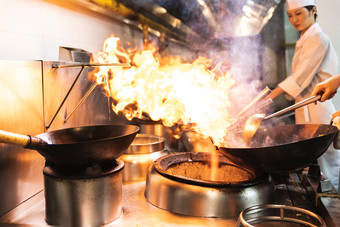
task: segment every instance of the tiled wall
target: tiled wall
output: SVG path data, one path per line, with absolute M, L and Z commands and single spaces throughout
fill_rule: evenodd
M 116 24 L 111 21 L 98 18 L 93 16 L 88 13 L 80 12 L 40 0 L 2 0 L 0 3 L 2 11 L 0 15 L 0 60 L 58 60 L 58 51 L 59 46 L 68 46 L 82 48 L 91 52 L 97 52 L 101 50 L 103 41 L 112 34 L 121 32 L 121 29 Z
M 84 49 L 95 54 L 102 50 L 103 42 L 113 34 L 123 39 L 133 40 L 142 43 L 142 36 L 141 32 L 120 22 L 83 8 L 72 6 L 71 1 L 60 1 L 57 3 L 49 1 L 39 0 L 0 0 L 1 11 L 0 16 L 0 60 L 58 60 L 58 56 L 59 46 L 73 47 Z

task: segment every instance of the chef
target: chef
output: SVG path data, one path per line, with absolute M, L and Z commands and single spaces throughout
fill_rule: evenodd
M 316 85 L 317 84 L 331 77 L 337 73 L 338 67 L 338 58 L 334 48 L 329 38 L 322 30 L 320 26 L 316 21 L 317 15 L 315 0 L 286 0 L 286 6 L 287 14 L 290 22 L 295 29 L 301 33 L 299 38 L 296 44 L 292 64 L 291 74 L 274 89 L 265 99 L 273 99 L 284 93 L 289 100 L 295 100 L 296 103 L 310 97 Z M 295 112 L 295 118 L 296 124 L 329 124 L 332 118 L 332 114 L 336 111 L 331 99 L 326 101 L 308 105 L 298 109 Z M 338 191 L 339 179 L 340 151 L 334 149 L 332 144 L 327 151 L 318 160 L 322 171 L 331 181 Z

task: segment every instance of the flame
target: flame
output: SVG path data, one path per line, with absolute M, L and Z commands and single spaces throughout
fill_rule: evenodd
M 235 120 L 230 113 L 231 104 L 230 99 L 230 91 L 235 82 L 232 78 L 229 72 L 224 73 L 219 69 L 218 64 L 215 68 L 211 69 L 212 60 L 201 56 L 191 63 L 185 63 L 178 57 L 169 57 L 166 63 L 163 63 L 164 59 L 157 58 L 156 48 L 145 50 L 133 51 L 121 49 L 119 45 L 119 38 L 112 36 L 105 41 L 104 46 L 104 51 L 98 55 L 98 61 L 101 63 L 130 63 L 131 67 L 128 68 L 119 66 L 107 67 L 101 67 L 98 73 L 95 74 L 98 84 L 105 85 L 106 95 L 110 96 L 114 100 L 112 108 L 116 113 L 123 112 L 128 119 L 148 117 L 155 121 L 161 121 L 164 125 L 169 127 L 178 124 L 182 124 L 195 123 L 195 130 L 202 135 L 212 138 L 217 145 L 223 143 L 224 138 L 227 129 Z

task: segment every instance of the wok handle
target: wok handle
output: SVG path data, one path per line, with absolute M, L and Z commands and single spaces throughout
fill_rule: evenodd
M 12 144 L 22 146 L 24 147 L 30 144 L 31 139 L 30 136 L 26 135 L 19 134 L 11 132 L 0 130 L 0 141 L 1 143 Z
M 322 97 L 319 95 L 315 95 L 317 96 L 313 96 L 300 102 L 290 106 L 284 109 L 272 114 L 267 116 L 264 118 L 265 120 L 281 115 L 296 109 L 304 106 L 317 101 Z
M 333 140 L 333 144 L 334 148 L 339 149 L 340 149 L 340 132 L 339 130 L 336 134 L 335 138 Z M 334 125 L 335 126 L 340 130 L 340 116 L 337 116 L 337 117 L 331 120 L 330 125 Z
M 0 143 L 3 143 L 17 145 L 21 146 L 25 148 L 38 150 L 46 148 L 48 144 L 47 142 L 37 137 L 32 136 L 28 135 L 19 134 L 2 130 L 0 130 Z

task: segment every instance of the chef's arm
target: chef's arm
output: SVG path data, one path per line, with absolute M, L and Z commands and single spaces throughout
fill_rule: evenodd
M 283 89 L 278 86 L 279 87 L 277 87 L 268 94 L 263 100 L 264 101 L 269 100 L 267 99 L 271 99 L 273 100 L 279 96 L 285 93 Z

